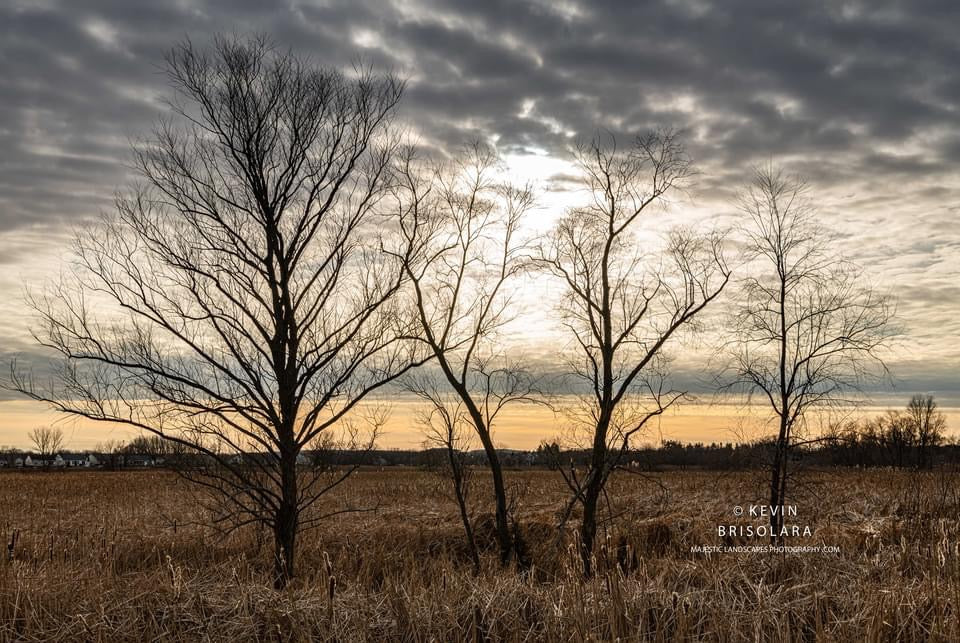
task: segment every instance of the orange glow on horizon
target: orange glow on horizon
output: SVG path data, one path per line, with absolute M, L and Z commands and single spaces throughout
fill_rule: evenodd
M 725 443 L 757 438 L 765 434 L 756 425 L 757 414 L 739 405 L 721 404 L 689 403 L 665 414 L 639 437 L 636 443 L 658 444 L 663 440 L 678 440 L 682 442 Z M 66 448 L 79 450 L 90 449 L 103 442 L 114 440 L 125 441 L 136 435 L 137 431 L 128 427 L 69 417 L 47 409 L 44 405 L 30 401 L 2 401 L 0 405 L 0 445 L 25 449 L 29 447 L 27 432 L 36 426 L 53 425 L 61 428 L 65 435 Z M 495 441 L 501 448 L 534 449 L 543 441 L 566 436 L 564 417 L 538 405 L 523 405 L 506 409 L 499 418 L 494 430 Z M 416 422 L 417 411 L 423 408 L 420 402 L 402 398 L 390 402 L 391 413 L 376 446 L 387 449 L 417 449 L 423 446 L 424 434 Z M 941 409 L 947 417 L 948 435 L 954 435 L 960 424 L 960 407 L 945 407 Z M 870 415 L 903 406 L 898 403 L 894 405 L 865 407 L 859 413 Z M 754 428 L 743 435 L 739 428 L 752 422 Z

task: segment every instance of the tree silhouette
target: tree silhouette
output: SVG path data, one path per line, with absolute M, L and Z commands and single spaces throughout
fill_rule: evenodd
M 14 386 L 28 395 L 73 415 L 134 426 L 180 445 L 189 456 L 182 472 L 211 493 L 218 524 L 232 528 L 256 522 L 272 530 L 275 543 L 275 585 L 282 588 L 293 575 L 297 533 L 325 518 L 317 501 L 348 476 L 298 468 L 300 453 L 357 420 L 361 401 L 420 362 L 408 344 L 395 298 L 404 280 L 402 265 L 382 250 L 398 240 L 380 206 L 390 187 L 396 141 L 388 127 L 404 85 L 394 76 L 376 76 L 363 68 L 350 75 L 318 67 L 257 37 L 248 39 L 219 38 L 205 51 L 186 41 L 167 56 L 167 75 L 174 89 L 170 118 L 161 121 L 152 138 L 134 150 L 140 184 L 117 200 L 117 213 L 78 237 L 76 268 L 65 281 L 34 301 L 42 322 L 35 337 L 64 358 L 55 384 L 44 388 L 14 367 Z M 370 444 L 384 416 L 370 413 Z
M 41 426 L 33 429 L 28 432 L 27 436 L 31 443 L 37 451 L 45 469 L 49 469 L 56 455 L 63 448 L 64 438 L 62 430 L 53 427 Z
M 592 203 L 563 215 L 548 241 L 540 247 L 538 261 L 565 285 L 562 314 L 575 348 L 569 362 L 572 373 L 588 391 L 571 411 L 572 421 L 588 433 L 589 462 L 583 474 L 573 469 L 563 476 L 573 494 L 566 513 L 578 502 L 584 511 L 579 534 L 584 573 L 590 575 L 597 528 L 597 507 L 609 478 L 630 446 L 630 440 L 685 395 L 666 386 L 665 346 L 720 294 L 730 278 L 718 236 L 701 236 L 676 228 L 659 252 L 642 252 L 636 233 L 670 195 L 682 189 L 693 175 L 691 164 L 675 132 L 657 132 L 638 137 L 631 148 L 618 150 L 615 139 L 606 143 L 598 138 L 579 150 L 578 159 Z
M 769 502 L 772 507 L 784 505 L 789 477 L 789 451 L 805 430 L 808 412 L 851 402 L 866 380 L 886 371 L 881 353 L 891 335 L 892 306 L 890 300 L 861 283 L 861 269 L 831 251 L 832 236 L 818 223 L 807 185 L 801 180 L 788 177 L 778 168 L 758 169 L 753 182 L 741 197 L 740 206 L 748 220 L 744 228 L 747 259 L 746 276 L 741 279 L 737 310 L 733 319 L 734 337 L 727 346 L 731 360 L 726 369 L 727 387 L 759 397 L 772 413 L 776 428 L 776 439 L 770 464 Z M 771 529 L 776 540 L 783 522 L 783 512 L 771 512 Z
M 411 286 L 417 340 L 434 356 L 439 372 L 435 378 L 423 373 L 406 379 L 408 389 L 434 409 L 433 419 L 443 419 L 442 444 L 450 445 L 455 427 L 468 422 L 484 449 L 491 474 L 496 511 L 495 518 L 501 563 L 508 564 L 514 546 L 508 522 L 508 499 L 500 459 L 493 440 L 493 424 L 507 405 L 535 401 L 536 383 L 516 359 L 509 359 L 496 344 L 496 334 L 511 318 L 512 282 L 524 268 L 524 244 L 518 241 L 518 226 L 534 201 L 530 189 L 505 183 L 497 175 L 499 160 L 494 149 L 475 142 L 450 164 L 421 163 L 411 154 L 404 163 L 398 195 L 401 206 L 400 227 L 411 251 L 401 259 Z M 452 397 L 443 394 L 444 388 L 454 393 Z

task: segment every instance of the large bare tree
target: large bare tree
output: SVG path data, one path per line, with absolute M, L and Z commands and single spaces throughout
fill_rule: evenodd
M 403 165 L 397 201 L 401 206 L 401 229 L 411 250 L 402 261 L 411 286 L 417 339 L 434 356 L 441 381 L 456 395 L 452 401 L 422 376 L 407 381 L 411 390 L 445 418 L 468 421 L 485 452 L 492 478 L 496 525 L 502 565 L 508 564 L 513 547 L 508 516 L 508 500 L 499 455 L 493 439 L 493 424 L 504 406 L 535 400 L 535 381 L 515 360 L 509 360 L 496 345 L 497 334 L 512 317 L 512 281 L 524 268 L 524 244 L 518 241 L 518 226 L 534 201 L 531 189 L 503 182 L 498 171 L 499 161 L 495 149 L 476 142 L 450 163 L 421 162 L 410 152 Z
M 651 420 L 679 401 L 684 395 L 666 385 L 665 348 L 726 286 L 730 274 L 722 253 L 722 238 L 717 235 L 696 235 L 686 229 L 675 229 L 664 244 L 641 241 L 638 234 L 672 194 L 684 188 L 693 174 L 691 163 L 675 132 L 665 131 L 638 136 L 630 147 L 619 149 L 614 138 L 597 138 L 577 151 L 590 202 L 565 214 L 539 252 L 539 262 L 559 278 L 565 287 L 561 310 L 574 347 L 570 362 L 572 373 L 586 391 L 571 414 L 575 425 L 588 435 L 589 462 L 584 472 L 571 471 L 563 476 L 573 494 L 567 512 L 577 504 L 581 505 L 580 550 L 585 575 L 592 574 L 598 506 L 609 478 L 629 448 L 631 439 L 642 431 Z
M 275 540 L 275 585 L 282 588 L 293 575 L 298 531 L 323 519 L 319 500 L 344 477 L 308 476 L 297 467 L 301 454 L 350 421 L 364 398 L 403 374 L 418 361 L 405 341 L 395 298 L 404 278 L 394 241 L 380 203 L 389 190 L 395 142 L 388 127 L 404 83 L 360 68 L 348 74 L 319 67 L 262 39 L 219 38 L 206 50 L 185 41 L 167 56 L 167 75 L 175 91 L 169 119 L 161 121 L 151 140 L 135 148 L 135 165 L 142 181 L 128 194 L 118 198 L 116 214 L 78 236 L 76 268 L 59 286 L 35 301 L 42 322 L 35 336 L 64 357 L 57 381 L 48 389 L 14 368 L 14 385 L 26 394 L 73 415 L 130 425 L 184 446 L 191 476 L 218 499 L 216 521 L 232 527 L 255 523 L 271 529 Z
M 831 235 L 819 222 L 805 183 L 772 166 L 757 170 L 753 182 L 741 197 L 740 206 L 747 218 L 744 233 L 747 264 L 737 300 L 727 386 L 758 397 L 772 413 L 776 435 L 770 467 L 769 506 L 780 508 L 786 501 L 790 449 L 804 433 L 810 412 L 853 402 L 867 380 L 886 372 L 881 353 L 891 335 L 892 306 L 890 300 L 862 283 L 862 270 L 833 251 Z M 772 538 L 777 542 L 783 521 L 782 511 L 771 511 Z

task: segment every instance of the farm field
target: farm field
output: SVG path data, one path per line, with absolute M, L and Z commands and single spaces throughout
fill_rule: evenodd
M 812 528 L 810 537 L 788 538 L 788 544 L 828 547 L 820 552 L 694 551 L 699 546 L 766 545 L 765 538 L 719 537 L 718 525 L 741 524 L 732 511 L 761 502 L 763 481 L 754 474 L 687 471 L 620 476 L 611 482 L 608 511 L 617 517 L 605 526 L 595 577 L 581 578 L 572 526 L 558 538 L 554 527 L 567 495 L 558 474 L 548 471 L 513 471 L 508 476 L 531 566 L 523 573 L 498 568 L 482 475 L 477 473 L 472 491 L 479 541 L 488 547 L 479 575 L 471 569 L 455 504 L 444 480 L 428 472 L 409 470 L 361 471 L 346 482 L 328 508 L 350 506 L 377 510 L 340 514 L 301 536 L 296 580 L 282 593 L 271 589 L 269 535 L 250 527 L 226 535 L 213 531 L 186 483 L 166 471 L 0 473 L 0 524 L 5 546 L 0 567 L 0 640 L 406 640 L 410 641 L 541 640 L 960 640 L 960 554 L 958 550 L 960 478 L 942 472 L 832 471 L 806 473 L 791 504 L 797 513 L 786 520 Z M 753 517 L 742 524 L 763 524 Z

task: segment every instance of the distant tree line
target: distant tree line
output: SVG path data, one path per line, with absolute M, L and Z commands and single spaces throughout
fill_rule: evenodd
M 906 409 L 902 411 L 891 411 L 873 418 L 851 421 L 830 430 L 825 437 L 821 451 L 829 455 L 831 464 L 864 467 L 879 466 L 926 469 L 940 462 L 955 461 L 957 454 L 956 444 L 945 444 L 946 419 L 932 396 L 915 395 L 910 401 Z
M 960 441 L 946 437 L 947 423 L 933 396 L 915 395 L 904 410 L 889 410 L 875 416 L 849 420 L 830 427 L 820 437 L 794 449 L 792 459 L 814 467 L 892 468 L 921 470 L 960 464 Z M 675 469 L 738 470 L 765 468 L 777 449 L 775 437 L 746 442 L 686 442 L 665 439 L 661 444 L 638 447 L 624 452 L 620 466 L 646 471 Z M 300 461 L 301 468 L 382 467 L 411 467 L 442 471 L 449 463 L 448 449 L 444 447 L 418 449 L 367 449 L 333 448 L 308 451 Z M 196 454 L 190 454 L 155 436 L 139 436 L 127 441 L 109 441 L 79 452 L 96 456 L 101 468 L 111 470 L 127 467 L 131 456 L 146 457 L 160 465 L 173 468 L 198 461 Z M 591 457 L 590 449 L 563 449 L 556 443 L 545 442 L 535 450 L 498 449 L 501 466 L 509 469 L 532 468 L 555 468 L 562 464 L 586 465 Z M 0 465 L 12 468 L 17 459 L 33 454 L 45 459 L 43 451 L 0 447 Z M 465 468 L 489 466 L 485 450 L 457 450 L 458 460 Z M 62 438 L 56 450 L 47 456 L 55 456 L 62 448 Z

